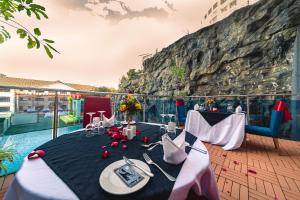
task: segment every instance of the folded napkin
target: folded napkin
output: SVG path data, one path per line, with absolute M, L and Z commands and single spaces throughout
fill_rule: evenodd
M 103 127 L 110 127 L 114 126 L 115 117 L 113 114 L 112 117 L 110 119 L 106 118 L 103 114 Z
M 185 129 L 182 133 L 173 140 L 166 134 L 162 136 L 162 142 L 164 154 L 164 161 L 171 164 L 179 164 L 185 160 L 187 156 L 187 154 L 185 151 L 185 136 L 186 134 Z
M 236 113 L 241 113 L 242 111 L 242 107 L 240 105 L 236 107 L 235 112 Z
M 196 110 L 196 111 L 200 109 L 200 106 L 197 104 L 194 105 L 194 110 Z

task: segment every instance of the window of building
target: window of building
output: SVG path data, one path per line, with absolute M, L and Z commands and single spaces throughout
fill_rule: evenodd
M 211 7 L 208 12 L 208 15 L 211 14 L 212 10 Z
M 2 88 L 0 88 L 0 92 L 10 92 L 10 89 Z
M 23 106 L 19 106 L 19 111 L 24 111 L 24 110 Z
M 237 1 L 235 0 L 233 1 L 231 1 L 229 5 L 230 9 L 231 8 L 237 5 Z
M 0 112 L 9 112 L 10 111 L 10 107 L 0 107 Z
M 10 97 L 0 97 L 0 102 L 10 102 Z
M 227 6 L 226 6 L 222 8 L 221 7 L 221 12 L 226 12 L 227 10 Z
M 222 0 L 220 1 L 221 5 L 226 2 L 226 0 Z
M 44 98 L 38 97 L 34 100 L 39 101 L 44 101 Z
M 218 2 L 217 2 L 213 5 L 213 9 L 216 9 L 218 6 Z

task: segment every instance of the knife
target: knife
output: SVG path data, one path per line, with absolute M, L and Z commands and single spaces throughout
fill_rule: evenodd
M 123 156 L 123 160 L 128 164 L 131 166 L 133 166 L 139 169 L 144 172 L 147 176 L 152 177 L 154 176 L 154 174 L 137 165 L 132 161 L 127 158 L 128 157 Z

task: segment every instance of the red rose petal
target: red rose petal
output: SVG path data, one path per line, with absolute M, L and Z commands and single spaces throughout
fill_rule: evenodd
M 117 141 L 113 141 L 111 144 L 111 147 L 118 147 L 119 143 Z
M 248 172 L 255 174 L 256 174 L 258 173 L 254 170 L 249 169 Z
M 240 164 L 236 161 L 232 162 L 237 165 L 238 165 Z
M 136 130 L 136 135 L 140 135 L 141 133 L 141 131 L 140 130 Z
M 119 134 L 115 133 L 111 136 L 114 140 L 118 140 L 120 138 Z
M 125 139 L 123 139 L 119 142 L 124 143 L 128 141 Z
M 103 149 L 105 149 L 107 147 L 104 145 L 100 147 Z
M 122 147 L 122 149 L 127 149 L 129 147 L 127 145 L 123 144 Z
M 101 153 L 102 158 L 107 158 L 109 155 L 110 154 L 109 151 L 105 151 Z

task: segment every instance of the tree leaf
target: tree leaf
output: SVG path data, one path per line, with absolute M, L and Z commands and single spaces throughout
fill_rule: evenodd
M 47 46 L 45 45 L 44 44 L 44 48 L 48 56 L 48 57 L 52 59 L 53 57 L 52 53 L 51 52 Z
M 41 32 L 39 28 L 35 28 L 34 31 L 34 32 L 37 36 L 41 36 Z
M 31 12 L 28 8 L 26 12 L 29 17 L 31 16 Z
M 0 34 L 0 44 L 4 43 L 5 40 L 2 34 Z
M 28 35 L 28 40 L 27 47 L 30 49 L 34 48 L 36 46 L 36 42 L 32 40 L 33 39 L 29 36 Z
M 43 39 L 45 42 L 50 43 L 54 43 L 54 41 L 52 40 L 47 39 Z
M 46 44 L 48 47 L 57 53 L 59 53 L 59 51 L 58 51 L 53 47 L 49 44 Z
M 34 0 L 26 0 L 26 4 L 31 4 L 33 1 Z

